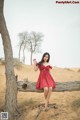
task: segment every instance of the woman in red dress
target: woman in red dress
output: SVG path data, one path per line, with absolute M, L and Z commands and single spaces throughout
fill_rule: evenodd
M 37 83 L 36 84 L 36 89 L 44 89 L 45 104 L 45 110 L 49 109 L 48 108 L 48 106 L 51 94 L 53 88 L 54 89 L 56 86 L 56 84 L 53 78 L 50 73 L 50 69 L 52 69 L 52 67 L 50 64 L 49 66 L 50 54 L 46 52 L 47 53 L 44 53 L 40 62 L 38 64 L 35 58 L 34 61 L 34 69 L 36 72 L 39 68 L 40 72 Z

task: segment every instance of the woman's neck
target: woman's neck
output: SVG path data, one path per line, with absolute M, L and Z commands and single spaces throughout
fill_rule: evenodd
M 50 64 L 47 62 L 43 62 L 43 64 L 48 65 L 46 64 Z

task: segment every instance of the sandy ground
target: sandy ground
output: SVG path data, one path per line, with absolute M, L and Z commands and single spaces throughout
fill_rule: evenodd
M 67 92 L 67 91 L 65 92 L 53 92 L 51 96 L 50 102 L 49 109 L 48 111 L 44 111 L 44 97 L 43 93 L 39 93 L 23 92 L 18 92 L 18 100 L 17 98 L 18 103 L 19 115 L 17 119 L 20 120 L 80 120 L 80 91 Z M 80 80 L 80 68 L 60 68 L 54 67 L 51 72 L 51 73 L 57 83 L 57 81 L 61 82 L 70 81 L 75 81 Z M 18 77 L 18 80 L 29 79 L 27 80 L 33 81 L 37 81 L 38 75 L 39 75 L 39 71 L 35 72 L 33 68 L 33 66 L 25 65 L 21 66 L 23 67 L 16 69 L 18 68 L 13 69 L 15 70 L 15 76 L 17 73 Z M 0 111 L 2 110 L 5 102 L 5 87 L 6 83 L 5 76 L 5 66 L 0 64 Z

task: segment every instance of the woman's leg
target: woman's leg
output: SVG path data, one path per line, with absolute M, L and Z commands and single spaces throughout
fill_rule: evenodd
M 52 91 L 52 87 L 49 87 L 48 90 L 47 99 L 46 97 L 47 100 L 48 105 L 49 103 L 50 98 Z
M 44 87 L 44 94 L 45 100 L 47 98 L 48 92 L 48 87 Z
M 46 110 L 48 106 L 47 99 L 48 91 L 48 87 L 44 87 L 44 91 L 45 103 L 45 110 Z

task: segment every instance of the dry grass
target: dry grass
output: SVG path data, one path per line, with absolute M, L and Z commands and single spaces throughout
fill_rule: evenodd
M 30 99 L 22 101 L 22 102 L 17 105 L 21 108 L 22 108 L 26 106 L 32 107 L 32 108 L 36 106 L 38 106 L 39 102 L 38 104 L 38 101 L 36 101 L 31 98 Z
M 18 99 L 17 97 L 19 112 L 20 110 L 20 116 L 18 116 L 17 120 L 80 120 L 80 91 L 76 91 L 72 92 L 53 92 L 50 101 L 50 108 L 46 113 L 44 110 L 44 102 L 45 102 L 43 93 L 22 92 L 18 92 Z M 80 80 L 80 73 L 78 71 L 80 68 L 76 69 L 65 69 L 54 67 L 54 69 L 52 69 L 51 73 L 55 79 L 56 82 L 75 81 L 76 81 Z M 29 80 L 34 82 L 34 81 L 36 82 L 38 78 L 39 72 L 40 71 L 35 72 L 33 68 L 33 66 L 25 65 L 20 63 L 19 65 L 18 60 L 15 64 L 15 66 L 21 65 L 20 69 L 18 69 L 15 67 L 14 71 L 16 72 L 14 73 L 18 75 L 18 80 L 28 79 Z M 1 112 L 3 110 L 2 106 L 4 106 L 5 98 L 5 88 L 6 86 L 5 69 L 4 65 L 0 64 L 0 108 Z M 55 106 L 54 108 L 54 103 L 56 104 L 57 108 Z M 42 105 L 40 108 L 39 104 L 43 104 Z
M 80 98 L 77 99 L 73 101 L 71 106 L 72 106 L 73 109 L 77 109 L 80 108 Z
M 80 69 L 78 69 L 78 72 L 80 72 Z

